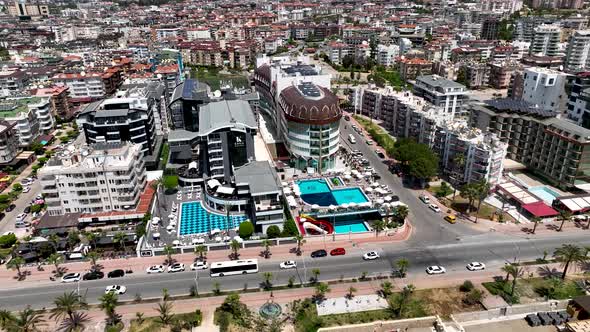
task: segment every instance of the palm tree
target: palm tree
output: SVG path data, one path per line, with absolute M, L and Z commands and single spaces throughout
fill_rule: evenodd
M 453 160 L 455 164 L 455 166 L 459 166 L 462 169 L 465 164 L 465 155 L 463 154 L 457 154 L 454 158 Z M 452 199 L 453 203 L 455 201 L 456 193 L 456 185 L 453 185 L 453 195 Z
M 114 325 L 118 322 L 119 318 L 116 312 L 116 308 L 119 304 L 118 299 L 118 295 L 113 292 L 109 292 L 102 295 L 99 299 L 100 302 L 99 307 L 104 310 L 107 317 L 107 325 Z
M 49 317 L 53 319 L 58 319 L 58 320 L 66 318 L 73 320 L 73 315 L 76 311 L 89 308 L 88 306 L 76 292 L 74 291 L 58 296 L 53 302 L 55 306 L 51 311 L 51 315 Z
M 126 254 L 126 242 L 127 236 L 125 233 L 121 232 L 117 232 L 115 235 L 114 234 L 113 241 L 123 248 L 123 250 Z
M 224 205 L 224 210 L 226 213 L 226 229 L 229 233 L 230 227 L 230 213 L 231 205 L 230 205 L 226 203 Z
M 266 291 L 272 287 L 272 280 L 273 276 L 272 272 L 264 272 L 263 275 L 263 286 Z
M 297 242 L 297 246 L 296 251 L 297 255 L 301 255 L 302 251 L 301 248 L 302 246 L 306 241 L 301 234 L 297 234 L 294 238 Z
M 68 248 L 71 252 L 75 246 L 80 242 L 79 232 L 77 231 L 73 231 L 69 233 L 66 239 L 68 247 Z
M 57 253 L 53 253 L 47 258 L 47 262 L 55 266 L 55 274 L 59 276 L 60 274 L 61 276 L 61 270 L 60 272 L 59 266 L 63 261 L 64 259 L 62 255 Z
M 39 331 L 41 326 L 45 325 L 45 322 L 41 315 L 34 310 L 29 306 L 20 312 L 16 315 L 11 320 L 7 321 L 6 326 L 6 331 L 23 332 L 34 332 Z
M 142 312 L 136 312 L 135 316 L 136 318 L 136 320 L 139 325 L 143 324 L 144 320 L 145 320 L 144 317 L 144 313 Z
M 538 224 L 542 219 L 540 217 L 534 216 L 531 220 L 534 224 L 533 231 L 532 229 L 532 234 L 535 234 L 537 226 L 538 226 Z
M 71 318 L 69 317 L 63 320 L 59 328 L 60 331 L 67 332 L 75 332 L 84 331 L 87 324 L 91 321 L 86 313 L 74 312 Z
M 48 238 L 48 239 L 53 245 L 56 250 L 57 250 L 58 244 L 60 240 L 60 237 L 56 234 L 51 234 Z
M 584 263 L 588 260 L 582 248 L 575 245 L 569 244 L 565 244 L 560 247 L 556 249 L 553 256 L 557 261 L 561 262 L 564 269 L 561 278 L 565 279 L 570 263 L 575 263 L 579 264 Z
M 156 198 L 158 202 L 157 201 L 156 207 L 158 210 L 158 215 L 160 216 L 162 215 L 160 207 L 162 206 L 161 193 L 161 189 L 164 185 L 164 182 L 162 177 L 160 177 L 152 181 L 150 185 L 152 189 L 156 192 Z
M 466 212 L 468 215 L 471 211 L 471 207 L 473 206 L 473 202 L 477 199 L 478 195 L 478 191 L 475 185 L 475 183 L 468 183 L 463 186 L 460 190 L 460 196 L 464 198 L 468 199 L 468 204 Z
M 398 221 L 399 223 L 403 223 L 407 217 L 409 213 L 409 211 L 408 207 L 404 205 L 399 205 L 401 206 L 396 207 L 396 216 L 398 217 Z
M 158 311 L 159 315 L 160 322 L 164 325 L 168 325 L 171 323 L 174 316 L 172 313 L 172 309 L 173 307 L 172 303 L 168 301 L 164 301 L 163 303 L 159 303 L 157 308 L 155 309 Z
M 315 268 L 311 270 L 313 277 L 313 282 L 316 283 L 318 282 L 318 279 L 320 274 L 320 270 L 319 268 Z
M 91 270 L 96 270 L 98 269 L 97 260 L 100 258 L 100 254 L 98 252 L 94 251 L 91 251 L 86 254 L 86 257 L 90 260 Z
M 559 232 L 562 231 L 563 226 L 565 222 L 571 219 L 571 213 L 567 211 L 564 210 L 560 210 L 559 213 L 559 217 L 561 220 L 561 222 L 560 226 L 558 230 Z
M 173 259 L 172 255 L 176 253 L 176 251 L 172 246 L 168 245 L 167 245 L 163 248 L 163 252 L 167 257 L 165 263 L 165 264 L 170 265 L 172 265 L 173 264 L 175 260 Z
M 14 318 L 13 313 L 5 309 L 0 309 L 0 328 L 5 329 L 9 321 L 13 320 Z
M 325 294 L 331 291 L 328 284 L 326 283 L 317 283 L 315 286 L 315 290 L 314 299 L 319 302 L 320 302 L 325 298 Z
M 96 249 L 96 243 L 98 239 L 98 234 L 97 234 L 93 232 L 87 232 L 83 234 L 85 235 L 84 236 L 91 245 L 93 249 Z
M 509 281 L 508 280 L 511 275 L 512 279 L 512 282 L 511 291 L 510 295 L 514 295 L 515 288 L 517 283 L 517 279 L 521 277 L 522 276 L 524 272 L 524 268 L 517 265 L 518 264 L 514 264 L 510 263 L 512 264 L 506 264 L 503 268 L 502 266 L 502 271 L 503 271 L 507 273 L 506 281 Z
M 405 259 L 406 258 L 402 258 L 396 261 L 396 265 L 399 270 L 401 275 L 405 277 L 408 268 L 410 264 L 409 260 Z
M 375 231 L 376 237 L 378 237 L 380 232 L 382 232 L 386 227 L 386 223 L 384 220 L 380 219 L 381 220 L 375 220 L 372 224 L 372 226 Z
M 198 254 L 199 260 L 204 261 L 205 257 L 205 255 L 207 252 L 207 247 L 203 245 L 199 245 L 195 247 L 194 251 L 197 256 Z
M 383 297 L 385 298 L 389 297 L 392 293 L 393 286 L 391 282 L 387 281 L 386 281 L 381 284 L 381 289 L 380 291 Z
M 388 299 L 388 308 L 392 313 L 396 317 L 403 317 L 405 312 L 406 306 L 410 299 L 415 289 L 415 288 L 411 283 L 403 288 L 401 292 L 393 296 Z
M 352 286 L 351 285 L 348 289 L 347 293 L 347 297 L 350 299 L 352 299 L 354 297 L 354 293 L 358 290 Z
M 477 197 L 478 201 L 477 210 L 475 221 L 476 222 L 477 222 L 479 213 L 480 211 L 481 204 L 484 199 L 488 197 L 491 187 L 489 183 L 484 179 L 483 179 L 479 182 L 477 182 L 475 187 L 477 192 Z
M 25 260 L 20 256 L 15 256 L 17 257 L 13 257 L 6 265 L 7 269 L 10 269 L 18 271 L 17 272 L 17 276 L 20 277 L 21 275 L 21 266 L 25 264 Z
M 272 244 L 271 240 L 265 239 L 262 242 L 262 244 L 264 247 L 265 248 L 263 253 L 265 258 L 269 258 L 271 253 L 270 252 L 270 247 Z
M 239 250 L 241 246 L 241 244 L 235 239 L 230 242 L 230 248 L 232 251 L 232 258 L 234 259 L 238 259 L 239 255 Z

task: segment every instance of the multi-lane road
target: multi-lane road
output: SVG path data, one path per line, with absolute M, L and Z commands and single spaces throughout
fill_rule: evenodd
M 278 262 L 260 260 L 259 273 L 210 279 L 207 269 L 198 273 L 198 288 L 200 293 L 211 292 L 215 282 L 219 282 L 222 290 L 230 290 L 260 287 L 263 272 L 273 272 L 273 285 L 286 284 L 291 276 L 298 282 L 304 282 L 312 276 L 312 270 L 316 268 L 320 270 L 319 280 L 330 280 L 343 278 L 360 277 L 365 271 L 368 275 L 389 274 L 399 258 L 407 258 L 411 264 L 408 275 L 410 280 L 418 278 L 445 278 L 445 276 L 427 276 L 424 271 L 427 266 L 440 265 L 446 268 L 448 277 L 476 276 L 484 272 L 466 272 L 465 265 L 472 261 L 485 262 L 488 271 L 498 271 L 505 263 L 517 260 L 533 260 L 542 256 L 544 251 L 551 252 L 565 242 L 585 246 L 590 245 L 586 232 L 539 235 L 528 237 L 522 234 L 508 234 L 475 230 L 466 223 L 448 224 L 442 220 L 442 216 L 430 210 L 417 199 L 417 193 L 403 187 L 400 179 L 392 175 L 379 157 L 374 152 L 375 147 L 366 145 L 366 140 L 351 129 L 351 123 L 343 121 L 341 129 L 342 141 L 351 133 L 358 139 L 352 147 L 361 151 L 380 175 L 381 182 L 390 186 L 411 211 L 409 218 L 414 228 L 411 239 L 404 242 L 369 244 L 355 247 L 344 256 L 311 259 L 308 252 L 296 259 L 298 268 L 291 270 L 279 270 Z M 89 302 L 95 304 L 107 285 L 117 283 L 127 286 L 127 293 L 121 296 L 121 300 L 131 300 L 138 294 L 145 298 L 161 296 L 163 287 L 172 295 L 187 294 L 191 286 L 195 285 L 195 272 L 168 273 L 148 275 L 140 270 L 132 275 L 119 279 L 108 279 L 68 284 L 42 284 L 36 287 L 16 287 L 0 291 L 3 308 L 18 309 L 30 305 L 36 308 L 49 307 L 54 299 L 66 291 L 77 290 L 86 295 Z M 362 261 L 362 253 L 375 249 L 382 257 L 374 261 Z

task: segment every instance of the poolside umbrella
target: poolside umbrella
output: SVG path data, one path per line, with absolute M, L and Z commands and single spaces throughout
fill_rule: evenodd
M 348 174 L 343 177 L 347 180 L 350 180 L 352 178 L 350 174 Z
M 175 218 L 175 214 L 171 214 L 169 215 L 168 216 L 169 219 Z
M 201 244 L 205 243 L 205 239 L 203 238 L 197 238 L 199 239 L 195 239 L 197 244 Z
M 348 203 L 344 203 L 340 205 L 342 208 L 346 209 L 350 206 L 349 205 Z
M 211 230 L 211 234 L 213 235 L 217 234 L 221 232 L 221 230 L 217 228 Z
M 382 203 L 383 205 L 384 201 L 383 199 L 379 199 L 375 201 L 377 202 L 376 203 L 381 205 Z
M 215 238 L 216 243 L 217 242 L 221 242 L 222 241 L 222 237 L 218 236 L 216 237 Z
M 288 194 L 292 193 L 292 190 L 291 189 L 287 187 L 288 188 L 284 188 L 283 191 L 284 194 Z
M 367 187 L 366 189 L 365 187 L 365 192 L 369 193 L 373 192 L 373 189 L 371 187 Z
M 369 177 L 373 175 L 372 174 L 371 172 L 367 172 L 363 175 L 365 175 L 365 177 Z
M 198 238 L 193 238 L 191 241 L 192 244 L 198 244 L 200 239 Z
M 378 182 L 374 182 L 370 184 L 372 185 L 370 186 L 375 187 L 379 187 L 379 183 Z
M 384 199 L 384 201 L 389 202 L 393 199 L 392 198 L 391 196 L 385 196 Z
M 174 240 L 172 243 L 173 245 L 178 246 L 180 245 L 180 241 L 178 240 Z
M 176 221 L 171 221 L 169 225 L 173 227 L 177 226 L 176 225 Z
M 300 222 L 306 222 L 307 220 L 307 218 L 301 217 L 299 219 Z
M 359 174 L 358 170 L 354 169 L 350 172 L 355 175 Z
M 152 236 L 154 239 L 160 238 L 160 233 L 153 233 Z
M 354 202 L 350 202 L 352 203 L 349 203 L 349 207 L 352 208 L 358 207 L 356 206 L 358 205 Z
M 153 219 L 153 223 L 154 222 L 158 223 L 162 220 L 158 217 L 154 217 Z
M 153 220 L 152 218 L 151 224 L 154 225 L 158 225 L 159 223 L 159 219 L 158 221 L 155 217 Z
M 384 203 L 382 206 L 382 207 L 387 208 L 391 207 L 390 206 L 390 203 Z
M 347 171 L 343 173 L 345 176 L 350 176 L 351 174 L 352 173 Z
M 367 202 L 362 203 L 363 206 L 367 207 L 371 207 L 372 205 L 373 204 L 369 201 Z
M 316 210 L 319 209 L 319 205 L 317 204 L 313 204 L 312 207 L 312 209 Z
M 338 207 L 334 205 L 333 205 L 329 205 L 328 209 L 330 210 L 334 210 Z
M 288 183 L 286 182 L 282 182 L 281 184 L 283 187 L 287 187 L 288 185 Z

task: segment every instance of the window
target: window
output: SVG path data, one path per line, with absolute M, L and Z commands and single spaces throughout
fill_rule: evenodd
M 553 85 L 555 80 L 554 78 L 550 78 L 548 81 L 549 86 L 550 85 Z

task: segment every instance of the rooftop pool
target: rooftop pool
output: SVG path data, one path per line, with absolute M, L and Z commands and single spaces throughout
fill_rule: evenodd
M 332 190 L 325 179 L 312 179 L 308 180 L 303 180 L 297 181 L 301 194 L 301 199 L 305 202 L 312 205 L 316 204 L 320 206 L 340 205 L 346 203 L 354 203 L 358 204 L 368 202 L 369 200 L 360 188 L 356 187 L 347 188 Z
M 532 187 L 528 189 L 528 191 L 537 197 L 541 199 L 549 205 L 551 205 L 553 201 L 554 200 L 560 196 L 560 194 L 559 194 L 547 187 L 543 186 L 538 186 L 540 187 Z

